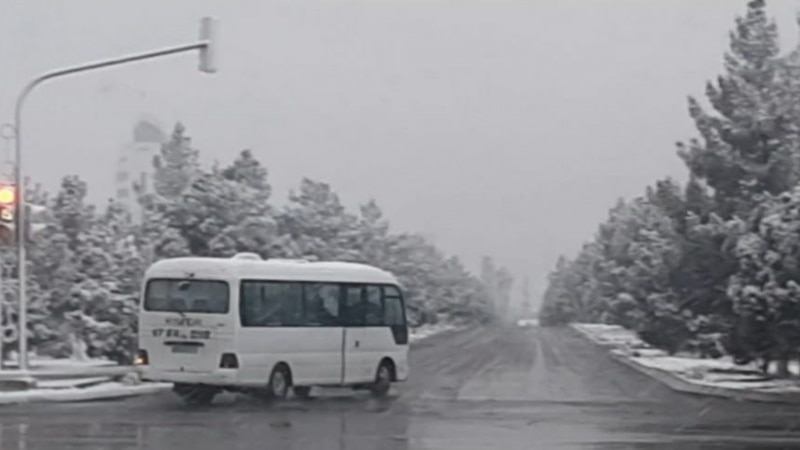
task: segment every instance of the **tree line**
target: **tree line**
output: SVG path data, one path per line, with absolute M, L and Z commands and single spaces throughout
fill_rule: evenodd
M 142 277 L 147 267 L 158 259 L 191 255 L 229 257 L 239 252 L 256 252 L 264 258 L 295 258 L 363 262 L 394 272 L 404 287 L 409 323 L 413 326 L 444 321 L 466 324 L 493 320 L 495 306 L 491 301 L 511 288 L 506 269 L 493 266 L 480 277 L 473 275 L 457 257 L 448 255 L 419 234 L 394 232 L 375 200 L 362 204 L 356 212 L 347 209 L 329 184 L 304 178 L 282 207 L 273 206 L 267 170 L 249 149 L 241 152 L 231 164 L 203 168 L 198 150 L 192 147 L 184 126 L 178 124 L 153 161 L 152 189 L 134 185 L 142 212 L 136 221 L 121 204 L 113 200 L 101 208 L 87 203 L 87 184 L 77 176 L 66 176 L 54 197 L 39 188 L 29 189 L 29 201 L 48 206 L 47 225 L 29 246 L 29 342 L 39 354 L 61 357 L 79 352 L 94 357 L 103 357 L 129 363 L 136 348 L 137 309 Z M 6 281 L 3 285 L 6 352 L 16 347 L 14 330 L 17 308 L 16 257 L 11 248 L 0 249 Z M 503 283 L 492 282 L 499 276 Z
M 677 152 L 688 170 L 688 181 L 683 184 L 669 178 L 656 181 L 637 198 L 618 201 L 594 235 L 572 260 L 561 257 L 550 274 L 540 313 L 541 323 L 553 325 L 577 321 L 617 324 L 636 331 L 647 342 L 671 353 L 690 352 L 706 357 L 733 356 L 738 363 L 757 361 L 765 371 L 773 361 L 782 375 L 788 374 L 788 362 L 800 356 L 800 151 L 800 49 L 781 55 L 777 25 L 767 14 L 764 0 L 751 0 L 733 28 L 722 75 L 706 84 L 704 104 L 697 98 L 688 98 L 688 110 L 699 136 L 678 144 Z

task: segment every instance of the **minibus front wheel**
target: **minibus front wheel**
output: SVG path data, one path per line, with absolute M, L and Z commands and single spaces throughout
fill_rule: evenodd
M 376 372 L 376 377 L 374 382 L 370 389 L 373 395 L 377 397 L 384 397 L 389 393 L 394 376 L 394 366 L 390 359 L 385 358 L 380 364 Z

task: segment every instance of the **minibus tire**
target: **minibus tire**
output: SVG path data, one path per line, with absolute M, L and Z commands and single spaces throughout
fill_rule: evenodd
M 375 381 L 370 388 L 372 395 L 376 397 L 385 397 L 388 393 L 391 387 L 392 375 L 392 367 L 389 361 L 384 360 L 380 364 L 376 372 L 376 376 Z
M 289 368 L 285 364 L 281 363 L 276 365 L 270 376 L 267 387 L 267 397 L 271 399 L 276 399 L 280 400 L 285 399 L 288 395 L 289 390 L 291 386 L 291 376 Z

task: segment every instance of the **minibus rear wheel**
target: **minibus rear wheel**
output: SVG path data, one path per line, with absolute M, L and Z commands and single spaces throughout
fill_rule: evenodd
M 288 367 L 282 363 L 278 363 L 271 373 L 267 387 L 267 394 L 268 398 L 281 400 L 287 398 L 289 390 L 291 386 L 291 373 Z

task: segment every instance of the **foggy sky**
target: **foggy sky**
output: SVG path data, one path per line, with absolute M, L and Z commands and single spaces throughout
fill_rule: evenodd
M 103 202 L 112 190 L 117 151 L 131 139 L 132 126 L 141 113 L 156 115 L 167 128 L 180 119 L 207 163 L 230 160 L 245 147 L 268 165 L 277 200 L 305 176 L 330 183 L 349 206 L 375 198 L 397 229 L 423 232 L 448 251 L 460 255 L 475 269 L 482 254 L 492 254 L 519 278 L 530 274 L 534 292 L 541 292 L 544 275 L 560 253 L 572 254 L 590 236 L 618 197 L 639 195 L 655 178 L 671 175 L 685 180 L 685 170 L 675 154 L 674 142 L 696 135 L 686 112 L 686 95 L 702 95 L 705 82 L 719 73 L 734 15 L 745 12 L 745 0 L 586 0 L 470 1 L 466 0 L 282 1 L 205 1 L 0 0 L 0 123 L 11 121 L 15 95 L 28 78 L 48 69 L 195 40 L 200 16 L 211 15 L 221 20 L 220 72 L 214 76 L 197 72 L 197 56 L 189 54 L 54 81 L 35 91 L 25 110 L 27 172 L 54 190 L 63 175 L 77 173 L 89 182 L 92 201 Z M 787 46 L 796 44 L 795 0 L 769 1 Z M 0 139 L 0 160 L 7 153 Z

